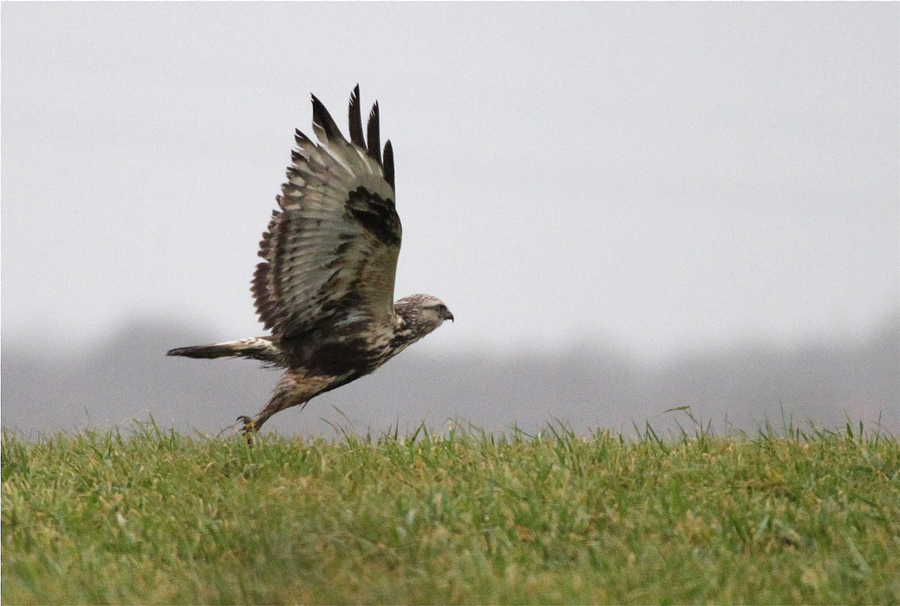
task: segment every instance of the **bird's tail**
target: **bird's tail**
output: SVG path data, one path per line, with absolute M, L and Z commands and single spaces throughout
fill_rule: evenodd
M 167 352 L 167 356 L 180 356 L 194 358 L 240 357 L 265 361 L 275 365 L 281 365 L 282 357 L 282 350 L 271 339 L 263 337 L 257 337 L 240 340 L 199 346 L 194 346 L 172 349 Z

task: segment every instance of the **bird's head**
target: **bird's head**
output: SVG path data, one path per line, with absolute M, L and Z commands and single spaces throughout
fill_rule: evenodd
M 416 294 L 399 300 L 394 305 L 395 313 L 404 320 L 406 326 L 412 334 L 414 340 L 417 340 L 436 329 L 446 320 L 454 321 L 454 317 L 445 304 L 437 298 L 429 295 Z

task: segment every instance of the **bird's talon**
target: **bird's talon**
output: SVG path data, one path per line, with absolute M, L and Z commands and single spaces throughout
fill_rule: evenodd
M 257 426 L 256 422 L 253 418 L 246 416 L 238 416 L 236 420 L 243 423 L 242 433 L 246 434 L 255 433 L 257 430 Z

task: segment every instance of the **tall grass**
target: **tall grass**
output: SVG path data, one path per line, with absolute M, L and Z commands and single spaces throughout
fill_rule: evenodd
M 659 436 L 648 424 L 634 440 L 604 431 L 582 438 L 558 423 L 533 436 L 517 430 L 498 436 L 471 428 L 435 434 L 422 425 L 412 434 L 360 435 L 346 429 L 338 440 L 263 438 L 251 448 L 240 438 L 217 439 L 160 430 L 150 422 L 125 435 L 118 431 L 52 435 L 30 442 L 4 432 L 2 440 L 2 598 L 5 603 L 372 603 L 624 602 L 887 603 L 900 601 L 900 446 L 896 440 L 849 424 L 840 431 L 761 428 L 755 436 L 717 436 L 701 422 L 674 435 Z

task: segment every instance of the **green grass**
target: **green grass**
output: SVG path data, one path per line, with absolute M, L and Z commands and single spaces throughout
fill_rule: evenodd
M 4 603 L 502 603 L 617 602 L 660 603 L 896 603 L 900 598 L 900 445 L 895 438 L 865 435 L 849 425 L 841 432 L 788 430 L 783 438 L 763 429 L 758 436 L 716 437 L 703 430 L 659 440 L 649 429 L 635 441 L 606 433 L 581 438 L 557 427 L 535 437 L 516 432 L 504 437 L 457 431 L 444 435 L 366 437 L 349 434 L 334 441 L 266 437 L 251 449 L 239 437 L 221 440 L 159 431 L 151 423 L 126 436 L 116 432 L 53 435 L 29 442 L 4 433 L 2 444 L 2 599 Z

